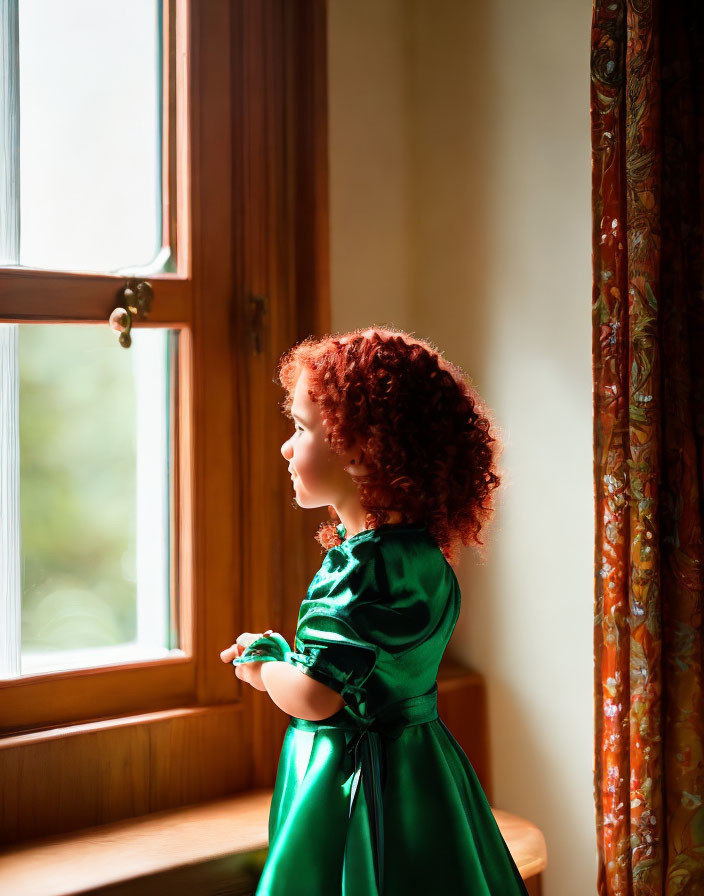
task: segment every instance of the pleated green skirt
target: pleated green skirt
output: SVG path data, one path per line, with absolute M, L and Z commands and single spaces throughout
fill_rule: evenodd
M 385 768 L 383 792 L 383 877 L 379 888 L 375 878 L 373 816 L 364 787 L 360 786 L 351 819 L 349 813 L 355 764 L 348 748 L 353 732 L 322 724 L 314 730 L 305 730 L 318 723 L 306 722 L 303 729 L 294 726 L 301 721 L 293 719 L 285 735 L 270 812 L 268 856 L 255 896 L 413 896 L 417 894 L 466 894 L 470 896 L 526 896 L 527 891 L 498 826 L 470 761 L 439 717 L 435 720 L 407 727 L 397 739 L 385 741 Z

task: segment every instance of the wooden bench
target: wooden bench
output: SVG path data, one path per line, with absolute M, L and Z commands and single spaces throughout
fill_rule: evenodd
M 64 834 L 26 841 L 0 851 L 0 895 L 5 896 L 68 896 L 72 894 L 126 894 L 136 896 L 167 893 L 206 896 L 246 896 L 253 892 L 268 851 L 268 818 L 272 789 L 264 789 L 237 794 L 205 803 L 153 813 Z M 466 753 L 491 804 L 492 798 L 485 681 L 477 672 L 444 657 L 438 675 L 438 713 Z M 494 808 L 496 821 L 532 896 L 541 895 L 541 875 L 547 864 L 545 840 L 539 829 L 529 821 Z
M 248 896 L 253 892 L 266 857 L 268 840 L 268 817 L 272 791 L 268 789 L 250 792 L 203 804 L 155 813 L 55 837 L 28 842 L 0 852 L 0 892 L 5 896 L 75 896 L 89 894 L 120 896 L 151 896 L 168 893 L 172 896 Z M 540 875 L 546 864 L 545 842 L 542 833 L 530 822 L 505 812 L 494 810 L 496 820 L 532 896 L 540 896 Z

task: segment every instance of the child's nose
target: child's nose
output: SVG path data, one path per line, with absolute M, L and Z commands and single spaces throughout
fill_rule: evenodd
M 290 444 L 290 440 L 287 440 L 281 447 L 281 452 L 284 458 L 288 460 L 290 452 L 289 448 Z

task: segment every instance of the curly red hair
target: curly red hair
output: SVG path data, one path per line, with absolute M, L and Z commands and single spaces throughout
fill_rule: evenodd
M 376 528 L 388 523 L 392 514 L 404 524 L 424 523 L 451 565 L 455 565 L 459 544 L 485 546 L 479 535 L 494 513 L 493 492 L 501 483 L 497 462 L 502 446 L 491 416 L 463 370 L 446 360 L 434 345 L 400 330 L 374 327 L 354 330 L 338 336 L 308 337 L 287 351 L 278 362 L 277 379 L 287 392 L 281 411 L 290 418 L 294 389 L 302 368 L 307 369 L 310 400 L 318 402 L 329 446 L 340 455 L 357 443 L 370 473 L 357 479 L 361 506 L 366 512 L 366 528 Z M 315 537 L 326 550 L 341 542 L 335 526 L 340 522 L 333 506 L 327 508 L 333 519 L 320 525 Z

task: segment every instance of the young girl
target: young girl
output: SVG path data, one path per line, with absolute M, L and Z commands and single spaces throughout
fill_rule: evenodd
M 291 719 L 282 747 L 269 818 L 269 852 L 255 896 L 409 896 L 420 893 L 477 896 L 528 896 L 469 760 L 438 715 L 436 674 L 460 611 L 460 588 L 452 566 L 459 544 L 484 545 L 478 535 L 492 514 L 492 492 L 501 482 L 495 468 L 499 444 L 487 414 L 466 376 L 427 342 L 397 330 L 374 328 L 337 337 L 308 338 L 287 352 L 279 362 L 278 377 L 286 392 L 282 410 L 295 421 L 295 431 L 280 449 L 291 473 L 297 505 L 308 508 L 326 507 L 332 518 L 315 535 L 327 552 L 301 605 L 293 650 L 278 632 L 244 633 L 220 657 L 234 663 L 237 676 L 267 694 Z

